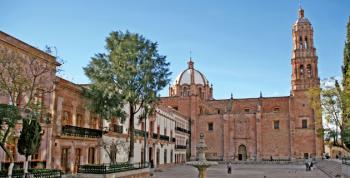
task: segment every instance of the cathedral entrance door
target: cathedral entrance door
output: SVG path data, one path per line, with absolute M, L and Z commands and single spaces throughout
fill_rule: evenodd
M 238 149 L 238 160 L 243 161 L 245 161 L 247 159 L 247 155 L 246 146 L 244 145 L 240 145 Z

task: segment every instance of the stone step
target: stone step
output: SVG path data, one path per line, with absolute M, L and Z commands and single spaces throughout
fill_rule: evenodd
M 321 160 L 323 161 L 318 161 L 316 164 L 317 167 L 326 174 L 330 177 L 332 178 L 341 177 L 341 171 L 342 173 L 341 166 L 341 162 L 332 160 Z

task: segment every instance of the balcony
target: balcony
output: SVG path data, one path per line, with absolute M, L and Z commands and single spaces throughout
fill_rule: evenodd
M 114 124 L 113 127 L 113 131 L 117 133 L 122 134 L 123 132 L 123 126 L 121 125 Z
M 152 138 L 154 139 L 158 139 L 158 134 L 154 133 L 153 132 Z
M 78 127 L 69 125 L 65 125 L 63 126 L 62 127 L 62 135 L 71 136 L 79 137 L 92 138 L 101 138 L 102 136 L 102 132 L 101 130 Z
M 136 130 L 134 130 L 135 136 L 144 137 L 145 133 L 143 130 L 134 129 Z M 147 133 L 146 131 L 146 135 L 147 137 Z
M 187 146 L 183 145 L 177 145 L 176 144 L 175 149 L 187 149 Z
M 187 134 L 187 133 L 190 134 L 191 132 L 190 131 L 180 127 L 176 127 L 176 130 Z
M 159 139 L 165 141 L 169 141 L 169 136 L 164 135 L 160 135 Z

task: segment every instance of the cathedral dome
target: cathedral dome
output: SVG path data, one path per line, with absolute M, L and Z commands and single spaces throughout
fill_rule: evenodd
M 295 21 L 295 25 L 310 24 L 311 24 L 309 20 L 307 19 L 309 18 L 304 17 L 304 11 L 301 7 L 299 10 L 298 18 L 296 22 Z
M 178 84 L 181 85 L 185 84 L 189 85 L 193 84 L 200 85 L 208 85 L 209 83 L 205 76 L 199 71 L 195 69 L 194 69 L 192 60 L 190 58 L 190 60 L 188 63 L 188 69 L 185 70 L 179 74 L 176 78 L 174 82 L 174 85 Z

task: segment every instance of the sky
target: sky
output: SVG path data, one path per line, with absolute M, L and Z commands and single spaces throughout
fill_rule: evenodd
M 37 0 L 0 0 L 0 30 L 13 36 L 39 49 L 44 49 L 46 45 L 56 47 L 57 56 L 64 61 L 62 68 L 61 76 L 75 83 L 90 83 L 82 68 L 87 66 L 92 56 L 97 53 L 105 52 L 105 40 L 109 33 L 117 30 L 138 33 L 151 40 L 158 43 L 159 54 L 168 56 L 166 61 L 170 62 L 171 81 L 172 83 L 178 74 L 187 68 L 187 62 L 191 54 L 196 69 L 202 72 L 213 86 L 215 99 L 229 98 L 232 92 L 234 98 L 245 98 L 258 97 L 261 90 L 263 96 L 286 96 L 290 94 L 292 38 L 291 29 L 297 18 L 298 4 L 297 0 L 192 0 L 178 0 L 174 1 L 154 0 L 129 0 L 125 1 L 117 0 L 61 0 L 57 1 Z M 302 0 L 301 4 L 305 11 L 305 15 L 312 23 L 314 30 L 314 41 L 319 59 L 319 75 L 321 79 L 341 76 L 340 70 L 343 58 L 343 51 L 346 33 L 346 25 L 350 15 L 350 0 Z M 161 92 L 161 96 L 168 96 L 168 86 Z

